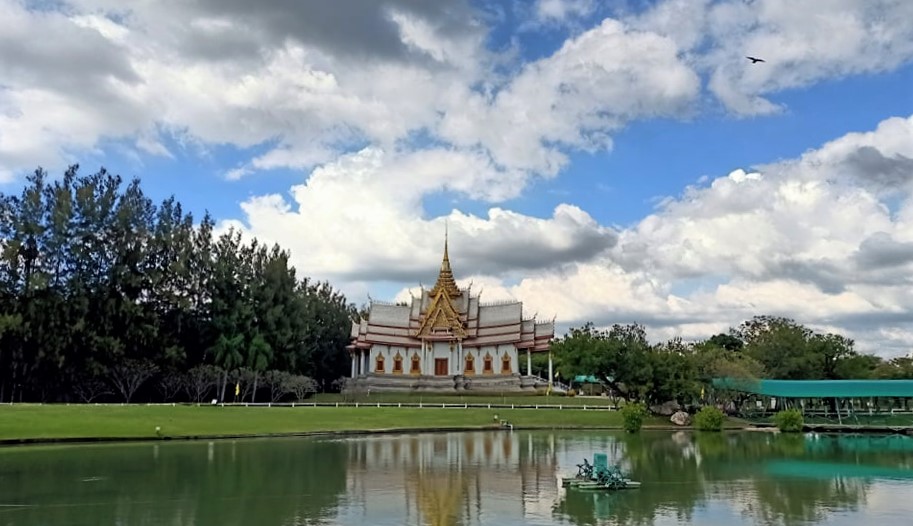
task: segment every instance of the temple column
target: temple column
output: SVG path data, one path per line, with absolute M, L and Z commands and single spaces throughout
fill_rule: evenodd
M 422 374 L 424 375 L 428 374 L 428 362 L 432 361 L 429 357 L 430 354 L 428 342 L 425 342 L 425 346 L 422 350 Z
M 462 340 L 458 341 L 458 374 L 464 374 L 465 360 L 463 354 Z
M 433 358 L 433 342 L 429 343 L 426 342 L 426 346 L 421 366 L 423 376 L 424 375 L 432 375 L 434 371 L 430 369 Z
M 532 376 L 531 367 L 531 351 L 528 347 L 526 351 L 527 363 L 527 376 Z
M 356 357 L 354 351 L 351 355 L 351 377 L 354 378 L 356 377 Z
M 548 360 L 548 389 L 550 393 L 553 386 L 553 367 L 552 354 L 549 349 Z

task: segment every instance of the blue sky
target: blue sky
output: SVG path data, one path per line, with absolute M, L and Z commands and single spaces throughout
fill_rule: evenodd
M 40 165 L 58 174 L 70 162 L 142 178 L 145 191 L 157 201 L 173 194 L 198 217 L 208 209 L 222 229 L 233 227 L 288 248 L 302 274 L 330 280 L 358 304 L 371 296 L 390 300 L 435 277 L 445 219 L 450 225 L 454 266 L 459 278 L 483 288 L 488 299 L 516 298 L 562 325 L 645 322 L 653 339 L 705 337 L 759 313 L 791 316 L 818 329 L 846 332 L 864 349 L 892 356 L 913 349 L 913 320 L 898 314 L 911 311 L 913 141 L 913 3 L 848 1 L 824 10 L 818 2 L 738 1 L 601 2 L 578 0 L 424 3 L 384 0 L 354 11 L 341 4 L 265 2 L 252 12 L 246 2 L 136 3 L 127 9 L 114 0 L 0 1 L 0 192 L 17 192 L 25 173 Z M 768 62 L 750 65 L 744 55 L 758 55 Z

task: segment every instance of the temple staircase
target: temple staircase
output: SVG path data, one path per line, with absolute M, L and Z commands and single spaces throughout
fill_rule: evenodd
M 537 375 L 524 377 L 533 380 L 536 390 L 548 390 L 548 379 Z M 571 390 L 569 386 L 559 381 L 553 380 L 551 392 L 557 394 L 564 394 Z

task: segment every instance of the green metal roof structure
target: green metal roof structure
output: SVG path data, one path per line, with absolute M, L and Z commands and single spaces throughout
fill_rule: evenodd
M 913 398 L 913 380 L 757 380 L 733 378 L 713 378 L 712 385 L 716 388 L 733 390 L 774 397 L 791 398 L 852 398 L 885 397 Z
M 595 376 L 591 375 L 587 376 L 588 375 L 578 375 L 574 378 L 573 382 L 578 383 L 591 383 L 595 384 L 600 382 Z

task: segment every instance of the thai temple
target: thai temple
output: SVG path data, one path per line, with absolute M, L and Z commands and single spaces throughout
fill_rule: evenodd
M 371 300 L 367 317 L 352 325 L 351 343 L 347 348 L 352 360 L 351 377 L 346 390 L 396 391 L 523 391 L 546 387 L 547 381 L 531 375 L 531 353 L 548 352 L 550 343 L 554 336 L 554 320 L 538 323 L 534 316 L 524 315 L 522 303 L 518 301 L 482 303 L 479 295 L 472 295 L 471 286 L 462 289 L 457 286 L 450 264 L 447 238 L 445 233 L 443 258 L 436 283 L 429 291 L 423 287 L 419 297 L 413 296 L 410 302 L 396 304 Z M 549 354 L 549 379 L 553 363 Z

